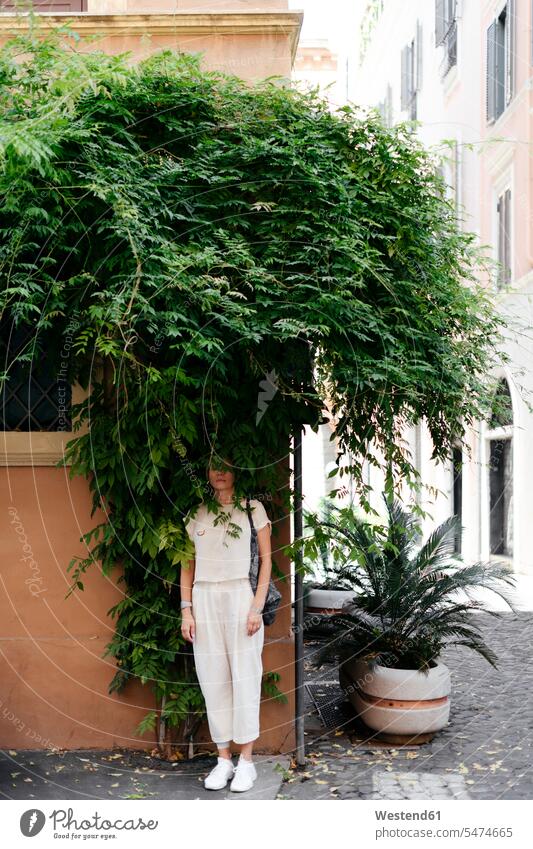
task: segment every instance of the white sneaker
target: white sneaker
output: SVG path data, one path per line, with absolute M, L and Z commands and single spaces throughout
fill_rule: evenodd
M 204 787 L 207 789 L 217 790 L 225 787 L 228 781 L 234 774 L 236 770 L 232 761 L 226 758 L 218 756 L 217 761 L 217 765 L 213 768 L 209 774 L 204 780 Z
M 235 772 L 234 777 L 230 785 L 230 790 L 242 792 L 251 789 L 257 776 L 257 772 L 254 763 L 247 760 L 240 756 Z

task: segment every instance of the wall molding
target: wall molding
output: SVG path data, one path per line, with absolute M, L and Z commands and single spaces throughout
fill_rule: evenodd
M 122 13 L 118 14 L 95 14 L 88 12 L 43 14 L 38 16 L 40 25 L 44 28 L 54 28 L 72 20 L 72 28 L 81 35 L 124 36 L 171 35 L 180 36 L 203 35 L 229 35 L 272 34 L 289 36 L 292 62 L 294 62 L 303 20 L 303 12 L 295 11 L 278 12 L 242 12 L 210 13 L 185 12 L 161 14 Z M 0 12 L 0 35 L 17 34 L 27 29 L 27 13 L 15 15 L 11 13 Z

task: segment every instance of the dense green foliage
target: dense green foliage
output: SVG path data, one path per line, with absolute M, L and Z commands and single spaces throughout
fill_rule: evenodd
M 171 722 L 201 707 L 183 662 L 183 642 L 179 633 L 179 571 L 192 553 L 182 522 L 187 510 L 206 497 L 205 470 L 209 456 L 230 454 L 238 471 L 237 490 L 274 495 L 280 515 L 290 508 L 290 491 L 283 482 L 291 428 L 306 421 L 316 428 L 328 398 L 341 450 L 353 453 L 352 469 L 364 502 L 363 463 L 373 442 L 398 477 L 415 474 L 400 437 L 405 423 L 424 417 L 434 441 L 435 457 L 445 458 L 454 439 L 489 406 L 485 379 L 499 335 L 489 301 L 470 281 L 476 257 L 470 235 L 459 232 L 434 162 L 404 125 L 392 129 L 348 106 L 332 114 L 316 93 L 303 94 L 270 80 L 251 88 L 235 78 L 201 70 L 197 58 L 164 51 L 135 66 L 122 57 L 63 48 L 60 36 L 35 33 L 10 41 L 0 52 L 1 309 L 14 323 L 34 321 L 36 346 L 26 357 L 36 359 L 43 344 L 58 358 L 67 331 L 73 339 L 68 364 L 69 379 L 92 389 L 86 401 L 74 410 L 79 422 L 90 423 L 90 433 L 74 440 L 67 451 L 72 473 L 88 476 L 96 508 L 104 508 L 102 520 L 85 538 L 91 554 L 70 564 L 75 587 L 91 563 L 99 560 L 106 574 L 119 562 L 124 570 L 125 596 L 113 611 L 118 626 L 110 650 L 120 664 L 112 686 L 119 689 L 133 675 L 152 682 Z

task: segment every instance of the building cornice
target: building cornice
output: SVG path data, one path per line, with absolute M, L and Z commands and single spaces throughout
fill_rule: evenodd
M 300 11 L 279 11 L 277 12 L 248 12 L 206 13 L 186 12 L 159 14 L 143 14 L 131 13 L 109 14 L 95 14 L 87 12 L 43 14 L 39 15 L 39 23 L 44 29 L 57 27 L 67 21 L 72 21 L 72 29 L 82 36 L 99 34 L 107 36 L 120 35 L 176 35 L 183 36 L 217 34 L 244 35 L 257 34 L 286 34 L 290 40 L 292 62 L 294 62 L 304 13 Z M 27 29 L 27 14 L 13 14 L 2 12 L 0 16 L 0 35 L 7 34 L 16 35 Z

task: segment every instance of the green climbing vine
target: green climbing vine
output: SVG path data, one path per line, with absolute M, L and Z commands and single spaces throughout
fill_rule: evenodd
M 203 71 L 197 57 L 164 50 L 134 66 L 123 56 L 79 52 L 63 44 L 66 26 L 46 34 L 33 30 L 6 43 L 0 51 L 1 306 L 2 320 L 14 326 L 33 325 L 35 346 L 16 360 L 29 368 L 44 347 L 59 370 L 62 339 L 73 314 L 76 318 L 66 369 L 70 383 L 78 382 L 89 394 L 72 408 L 74 430 L 65 455 L 72 475 L 88 478 L 96 525 L 81 538 L 88 551 L 70 562 L 71 591 L 83 590 L 84 573 L 96 562 L 107 576 L 120 565 L 123 597 L 110 611 L 116 630 L 106 651 L 117 661 L 110 691 L 120 691 L 134 678 L 152 687 L 158 706 L 143 721 L 140 731 L 156 727 L 161 742 L 172 726 L 188 741 L 204 714 L 190 654 L 180 634 L 179 575 L 193 553 L 182 522 L 191 507 L 208 497 L 205 472 L 209 457 L 231 454 L 237 471 L 236 494 L 261 494 L 273 519 L 292 509 L 292 487 L 286 487 L 291 431 L 304 422 L 316 429 L 324 414 L 333 415 L 340 448 L 354 457 L 350 470 L 364 505 L 367 493 L 362 472 L 365 457 L 377 463 L 376 445 L 397 480 L 417 477 L 401 440 L 405 424 L 425 418 L 439 460 L 445 458 L 464 427 L 486 413 L 490 404 L 487 375 L 497 350 L 500 328 L 487 295 L 475 283 L 475 269 L 482 259 L 471 235 L 460 231 L 432 156 L 417 142 L 408 125 L 386 128 L 375 114 L 366 115 L 351 105 L 331 113 L 316 92 L 302 93 L 272 80 L 251 86 L 223 73 Z M 264 680 L 269 697 L 280 698 L 274 672 Z M 1 380 L 9 382 L 11 365 L 6 362 Z

